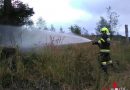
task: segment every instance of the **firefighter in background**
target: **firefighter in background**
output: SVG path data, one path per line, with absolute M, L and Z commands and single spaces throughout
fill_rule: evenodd
M 91 43 L 94 45 L 98 45 L 100 49 L 100 54 L 101 62 L 100 60 L 101 64 L 101 67 L 105 73 L 109 73 L 107 71 L 107 67 L 108 65 L 112 65 L 113 67 L 112 61 L 110 55 L 110 35 L 109 30 L 105 27 L 103 27 L 103 29 L 102 27 L 100 31 L 101 35 L 98 41 L 95 41 Z

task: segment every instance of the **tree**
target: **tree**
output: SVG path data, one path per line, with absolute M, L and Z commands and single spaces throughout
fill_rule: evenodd
M 0 15 L 0 24 L 8 25 L 12 25 L 19 26 L 23 25 L 29 22 L 30 22 L 29 16 L 30 18 L 34 13 L 33 8 L 29 8 L 29 6 L 18 0 L 1 0 Z
M 72 26 L 69 28 L 72 33 L 79 35 L 81 35 L 81 28 L 79 26 L 75 25 L 73 26 Z
M 6 26 L 6 27 L 2 25 L 6 25 L 21 26 L 27 24 L 31 25 L 32 24 L 34 23 L 30 20 L 29 16 L 30 17 L 34 14 L 33 9 L 34 8 L 29 8 L 29 6 L 18 0 L 0 0 L 0 25 L 1 23 L 0 28 L 0 39 L 1 37 L 0 43 L 4 45 L 5 43 L 5 46 L 7 42 L 8 44 L 10 40 L 11 44 L 14 44 L 15 43 L 15 39 L 17 38 L 14 38 L 18 33 L 20 29 L 19 29 L 16 27 Z
M 88 30 L 84 27 L 83 28 L 84 36 L 88 36 L 89 34 Z
M 38 28 L 38 29 L 47 30 L 48 30 L 45 20 L 44 20 L 40 17 L 36 23 L 36 24 Z
M 107 9 L 107 14 L 108 22 L 110 26 L 110 28 L 113 34 L 115 33 L 117 28 L 119 15 L 114 11 L 113 11 L 111 7 L 109 6 Z
M 100 29 L 104 27 L 104 26 L 108 28 L 110 31 L 111 32 L 110 26 L 108 22 L 104 17 L 100 17 L 100 19 L 98 23 L 97 22 L 96 33 L 99 34 L 100 33 Z
M 60 28 L 60 32 L 63 33 L 65 32 L 61 26 Z
M 110 34 L 113 35 L 116 31 L 116 29 L 118 25 L 118 19 L 119 15 L 114 11 L 112 10 L 110 6 L 107 8 L 107 18 L 101 17 L 100 16 L 100 20 L 97 24 L 96 31 L 97 34 L 99 34 L 100 29 L 105 26 L 106 27 L 110 30 Z
M 55 28 L 52 24 L 50 30 L 53 31 L 55 31 Z

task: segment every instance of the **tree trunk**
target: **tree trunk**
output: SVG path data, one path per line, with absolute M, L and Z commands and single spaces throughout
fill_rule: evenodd
M 8 14 L 11 12 L 12 6 L 11 0 L 4 0 L 4 11 L 7 15 Z

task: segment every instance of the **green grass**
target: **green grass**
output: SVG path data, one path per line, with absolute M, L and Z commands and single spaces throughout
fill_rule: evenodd
M 82 44 L 65 46 L 57 47 L 59 46 L 48 46 L 44 48 L 40 48 L 40 51 L 37 52 L 33 51 L 25 53 L 23 53 L 17 52 L 16 55 L 9 59 L 3 60 L 0 61 L 0 89 L 4 89 L 7 88 L 11 89 L 16 88 L 28 90 L 30 89 L 51 90 L 101 90 L 102 87 L 112 87 L 112 84 L 115 80 L 118 84 L 118 86 L 123 87 L 127 87 L 125 88 L 130 89 L 130 76 L 129 78 L 130 73 L 129 69 L 130 65 L 130 60 L 129 62 L 130 56 L 130 44 L 128 45 L 122 44 L 121 42 L 117 41 L 113 41 L 112 44 L 111 50 L 111 54 L 113 62 L 117 65 L 117 70 L 120 72 L 117 72 L 109 71 L 109 76 L 107 76 L 100 70 L 97 59 L 99 49 L 95 46 L 92 46 L 91 43 L 86 44 Z M 15 58 L 16 67 L 11 68 L 12 63 L 10 67 L 11 60 L 14 60 Z

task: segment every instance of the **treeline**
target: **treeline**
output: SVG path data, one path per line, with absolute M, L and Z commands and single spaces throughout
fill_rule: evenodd
M 119 15 L 114 11 L 113 11 L 111 7 L 109 7 L 105 10 L 107 10 L 107 18 L 106 18 L 102 16 L 100 18 L 95 29 L 96 33 L 94 34 L 95 33 L 90 34 L 88 29 L 86 27 L 82 27 L 78 25 L 72 25 L 68 27 L 68 31 L 66 30 L 63 29 L 62 26 L 58 29 L 53 26 L 55 25 L 50 25 L 50 27 L 47 26 L 45 21 L 41 18 L 39 18 L 35 25 L 34 23 L 30 18 L 34 13 L 33 8 L 31 8 L 26 4 L 18 0 L 0 0 L 0 44 L 2 45 L 12 44 L 12 45 L 16 44 L 17 40 L 18 42 L 22 42 L 22 34 L 26 33 L 27 32 L 31 32 L 33 30 L 37 30 L 43 31 L 41 30 L 57 31 L 61 31 L 59 32 L 64 33 L 66 31 L 68 32 L 69 31 L 77 35 L 81 36 L 85 36 L 95 35 L 99 35 L 100 28 L 104 27 L 105 25 L 110 31 L 112 36 L 116 32 L 118 25 L 118 19 Z M 5 25 L 7 26 L 2 26 Z M 29 31 L 26 31 L 27 30 Z

